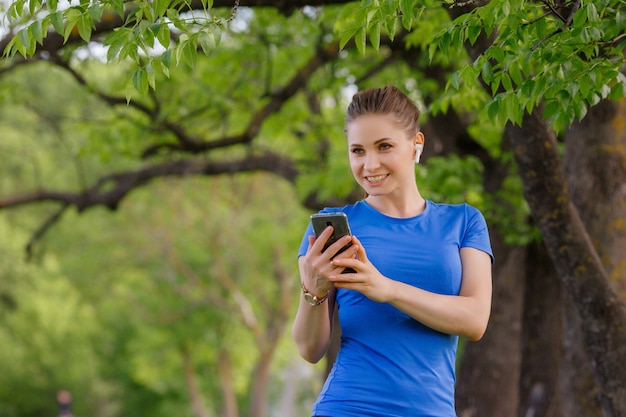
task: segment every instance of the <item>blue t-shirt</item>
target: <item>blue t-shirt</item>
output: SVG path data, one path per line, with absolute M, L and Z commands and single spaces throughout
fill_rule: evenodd
M 458 336 L 441 333 L 425 326 L 389 304 L 374 302 L 355 290 L 338 289 L 336 297 L 342 334 L 340 352 L 313 408 L 313 416 L 348 417 L 456 417 L 454 402 L 455 360 Z M 425 212 L 410 218 L 393 218 L 380 213 L 363 200 L 345 207 L 321 210 L 325 212 L 343 211 L 347 214 L 352 232 L 360 241 L 373 265 L 386 277 L 432 292 L 450 295 L 459 295 L 462 270 L 459 249 L 465 247 L 472 247 L 488 253 L 493 258 L 487 226 L 483 216 L 476 208 L 466 204 L 453 205 L 437 204 L 427 200 Z M 308 235 L 313 234 L 310 223 L 299 250 L 299 256 L 304 255 L 308 247 Z

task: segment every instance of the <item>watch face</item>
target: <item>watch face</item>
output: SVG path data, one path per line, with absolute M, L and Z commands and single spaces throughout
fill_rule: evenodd
M 318 303 L 318 301 L 316 297 L 308 293 L 304 293 L 306 294 L 303 294 L 306 301 L 311 305 L 317 305 Z

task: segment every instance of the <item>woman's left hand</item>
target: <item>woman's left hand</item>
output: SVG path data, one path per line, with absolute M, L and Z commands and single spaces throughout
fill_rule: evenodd
M 335 266 L 345 268 L 352 268 L 355 272 L 344 273 L 329 276 L 329 280 L 337 288 L 351 289 L 360 292 L 372 300 L 379 302 L 387 302 L 391 297 L 391 292 L 393 289 L 393 281 L 382 275 L 372 263 L 368 260 L 367 255 L 363 247 L 357 238 L 353 236 L 352 244 L 357 246 L 357 258 L 335 258 L 332 262 Z

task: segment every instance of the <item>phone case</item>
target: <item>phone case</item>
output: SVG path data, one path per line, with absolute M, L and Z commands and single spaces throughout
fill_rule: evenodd
M 351 233 L 349 226 L 347 215 L 342 212 L 338 212 L 334 213 L 322 213 L 311 215 L 311 221 L 315 235 L 318 236 L 322 233 L 324 229 L 330 225 L 333 225 L 333 233 L 323 248 L 323 252 L 338 239 L 346 235 L 350 235 Z M 339 253 L 348 248 L 351 244 L 351 242 L 343 248 Z

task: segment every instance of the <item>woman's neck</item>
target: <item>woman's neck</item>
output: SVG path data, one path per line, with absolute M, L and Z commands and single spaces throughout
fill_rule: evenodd
M 370 195 L 366 197 L 365 201 L 378 211 L 390 217 L 401 218 L 407 218 L 416 216 L 424 212 L 426 205 L 425 200 L 416 189 L 416 192 L 409 195 L 405 195 L 400 198 L 393 198 L 389 195 L 375 196 Z

